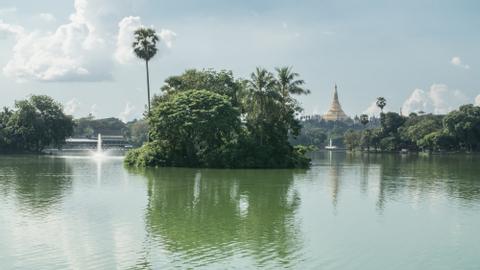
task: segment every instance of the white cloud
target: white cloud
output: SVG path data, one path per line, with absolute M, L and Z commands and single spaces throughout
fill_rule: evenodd
M 480 95 L 478 95 L 475 99 L 475 104 L 476 106 L 480 106 Z
M 133 35 L 134 31 L 143 26 L 140 17 L 129 16 L 122 19 L 118 25 L 117 46 L 114 57 L 117 62 L 121 64 L 129 63 L 136 58 L 133 51 L 132 44 L 134 41 L 134 37 Z M 176 33 L 170 30 L 166 29 L 161 29 L 158 35 L 160 40 L 159 47 L 159 54 L 161 54 L 168 50 L 172 48 L 175 39 L 177 35 Z
M 112 21 L 113 13 L 123 9 L 119 6 L 128 6 L 132 2 L 125 0 L 114 1 L 110 0 L 74 0 L 75 12 L 69 16 L 69 21 L 61 25 L 52 32 L 44 32 L 36 30 L 26 31 L 20 26 L 7 24 L 0 21 L 0 32 L 7 32 L 15 35 L 16 43 L 13 48 L 12 56 L 3 69 L 4 74 L 19 81 L 33 80 L 42 81 L 99 81 L 111 79 L 114 59 L 121 63 L 132 56 L 126 56 L 129 52 L 126 46 L 129 32 L 133 35 L 132 30 L 135 22 L 141 22 L 139 17 L 127 17 L 120 21 L 119 29 L 115 27 L 120 16 Z M 161 30 L 159 35 L 166 47 L 171 47 L 175 33 L 169 30 Z M 112 33 L 116 34 L 119 30 L 124 32 L 117 34 L 122 39 L 117 41 L 111 39 Z M 44 14 L 45 19 L 50 20 L 55 17 Z
M 38 16 L 38 17 L 46 22 L 55 22 L 56 20 L 55 16 L 49 13 L 40 13 Z
M 470 66 L 463 63 L 460 57 L 456 56 L 451 59 L 451 64 L 458 67 L 466 69 L 470 69 Z
M 73 115 L 78 112 L 79 106 L 80 108 L 80 102 L 76 99 L 74 98 L 70 100 L 65 104 L 64 109 L 65 114 L 69 115 Z
M 174 32 L 170 30 L 166 29 L 161 29 L 159 36 L 161 43 L 160 45 L 166 46 L 167 49 L 171 49 L 173 47 L 173 43 L 175 40 L 177 36 L 178 35 Z
M 13 34 L 14 36 L 18 36 L 23 34 L 24 32 L 24 28 L 20 26 L 16 25 L 9 24 L 5 23 L 0 19 L 0 33 Z
M 408 114 L 421 111 L 434 113 L 435 114 L 444 114 L 456 109 L 461 105 L 465 104 L 469 102 L 468 98 L 459 90 L 449 90 L 447 85 L 441 84 L 433 84 L 428 92 L 421 89 L 415 89 L 409 97 L 404 103 L 402 107 L 403 113 Z
M 115 54 L 115 58 L 119 63 L 123 64 L 129 62 L 135 58 L 132 47 L 132 43 L 134 42 L 133 32 L 137 29 L 142 26 L 140 18 L 138 17 L 129 16 L 122 19 L 118 25 L 119 29 L 117 39 L 117 46 Z
M 35 31 L 28 33 L 17 34 L 16 37 L 17 42 L 13 49 L 13 57 L 3 69 L 5 75 L 21 80 L 57 81 L 68 80 L 103 80 L 110 77 L 107 58 L 101 56 L 109 52 L 106 49 L 105 42 L 98 34 L 94 26 L 85 15 L 88 4 L 87 0 L 75 0 L 75 13 L 70 16 L 70 22 L 59 26 L 53 33 L 42 33 Z
M 131 120 L 132 116 L 135 111 L 135 106 L 131 105 L 128 101 L 123 111 L 120 113 L 119 118 L 124 122 L 128 122 L 126 121 Z
M 407 99 L 404 103 L 402 107 L 402 112 L 406 114 L 410 114 L 412 112 L 426 111 L 429 109 L 431 101 L 428 95 L 424 90 L 420 89 L 415 89 L 412 93 Z
M 379 115 L 381 113 L 381 109 L 376 105 L 376 101 L 373 101 L 371 104 L 363 113 L 368 115 L 370 116 Z

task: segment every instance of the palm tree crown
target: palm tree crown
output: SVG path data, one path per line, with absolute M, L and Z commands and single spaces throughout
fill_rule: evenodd
M 280 68 L 275 68 L 277 74 L 276 83 L 279 91 L 282 96 L 285 100 L 291 95 L 309 94 L 310 90 L 301 87 L 305 84 L 304 80 L 298 79 L 296 78 L 300 76 L 298 73 L 292 71 L 292 67 L 282 67 Z
M 280 100 L 281 98 L 275 87 L 276 84 L 275 79 L 272 73 L 263 68 L 257 67 L 255 71 L 251 74 L 250 79 L 247 83 L 248 85 L 248 102 L 250 103 L 245 105 L 250 106 L 254 106 L 254 113 L 266 116 L 265 114 L 272 109 L 273 109 L 272 105 Z
M 155 30 L 150 28 L 139 28 L 134 33 L 134 41 L 132 45 L 135 53 L 137 57 L 147 61 L 151 60 L 156 54 L 158 49 L 157 50 L 156 45 L 159 40 L 158 36 L 156 34 Z
M 360 115 L 360 123 L 365 126 L 369 123 L 369 119 L 368 115 L 364 114 Z
M 386 105 L 386 99 L 383 97 L 378 97 L 376 102 L 377 108 L 378 106 L 381 110 L 383 114 L 383 109 Z

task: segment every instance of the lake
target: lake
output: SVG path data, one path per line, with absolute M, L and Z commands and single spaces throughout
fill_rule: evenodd
M 171 268 L 220 269 L 403 269 L 480 269 L 480 157 L 472 155 L 423 156 L 411 155 L 376 155 L 320 152 L 315 154 L 312 167 L 307 170 L 228 170 L 165 168 L 142 170 L 126 170 L 120 158 L 96 159 L 76 157 L 30 156 L 0 156 L 0 269 L 167 269 Z

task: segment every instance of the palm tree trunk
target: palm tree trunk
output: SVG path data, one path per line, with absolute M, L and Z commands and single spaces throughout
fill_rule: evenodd
M 150 116 L 150 87 L 149 76 L 149 72 L 148 59 L 146 62 L 146 69 L 147 85 L 148 101 L 148 116 Z

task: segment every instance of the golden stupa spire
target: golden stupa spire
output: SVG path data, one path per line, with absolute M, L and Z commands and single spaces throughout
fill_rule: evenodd
M 333 100 L 330 108 L 327 113 L 323 116 L 323 119 L 329 121 L 344 121 L 349 119 L 349 117 L 343 111 L 339 101 L 338 94 L 338 87 L 336 83 L 335 82 Z

